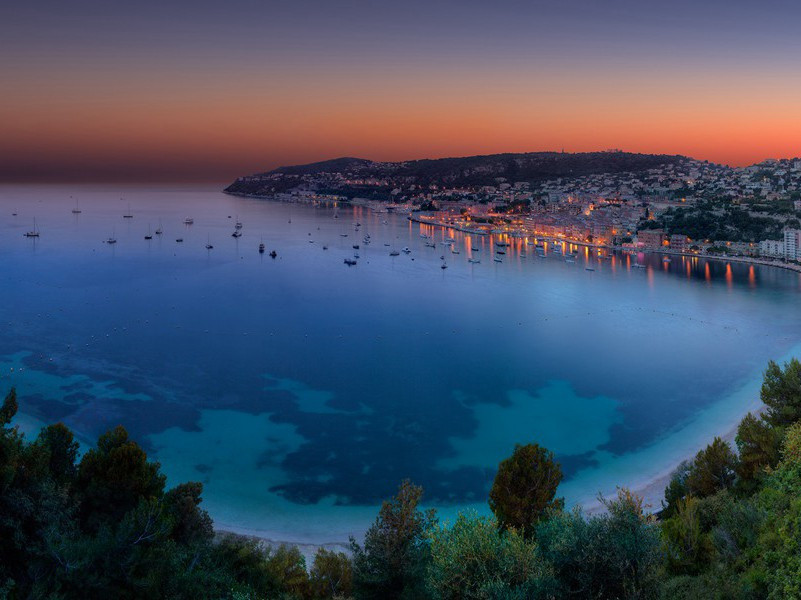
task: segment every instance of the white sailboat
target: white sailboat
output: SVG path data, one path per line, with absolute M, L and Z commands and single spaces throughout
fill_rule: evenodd
M 29 231 L 24 234 L 25 237 L 36 238 L 40 237 L 39 236 L 39 231 L 37 228 L 35 219 L 34 217 L 33 224 L 33 230 Z

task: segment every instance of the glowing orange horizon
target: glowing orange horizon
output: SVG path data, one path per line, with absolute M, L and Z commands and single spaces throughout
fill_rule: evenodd
M 176 83 L 166 71 L 124 79 L 113 73 L 46 81 L 20 76 L 20 84 L 8 92 L 0 109 L 0 180 L 121 179 L 230 180 L 234 177 L 282 165 L 303 163 L 346 155 L 385 161 L 547 150 L 577 152 L 617 148 L 635 152 L 677 154 L 738 166 L 773 158 L 801 156 L 801 116 L 794 100 L 801 95 L 801 83 L 786 84 L 779 94 L 758 86 L 747 87 L 747 73 L 709 88 L 700 77 L 683 77 L 686 93 L 675 94 L 675 75 L 660 85 L 642 86 L 642 74 L 605 80 L 584 73 L 586 88 L 578 90 L 558 74 L 542 74 L 548 80 L 516 81 L 512 74 L 494 73 L 494 85 L 478 85 L 462 74 L 443 79 L 431 71 L 377 81 L 365 76 L 333 78 L 327 73 L 307 73 L 305 78 L 283 75 L 246 89 L 231 82 L 210 86 L 207 81 L 188 78 Z

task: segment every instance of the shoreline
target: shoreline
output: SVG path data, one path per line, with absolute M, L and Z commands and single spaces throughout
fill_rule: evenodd
M 622 481 L 615 487 L 628 489 L 643 500 L 643 506 L 647 514 L 654 514 L 662 510 L 662 502 L 664 498 L 664 492 L 674 472 L 682 462 L 693 459 L 695 455 L 717 436 L 731 445 L 736 452 L 735 440 L 740 421 L 749 412 L 761 415 L 766 406 L 759 401 L 755 401 L 746 412 L 739 415 L 725 431 L 714 434 L 701 446 L 670 461 L 670 467 L 647 480 L 628 486 Z M 215 535 L 233 534 L 257 540 L 265 546 L 276 547 L 283 545 L 297 547 L 306 559 L 308 568 L 311 564 L 315 554 L 320 548 L 350 554 L 350 545 L 348 541 L 330 541 L 322 542 L 306 541 L 302 542 L 280 539 L 283 536 L 248 528 L 221 525 L 219 528 L 215 527 Z M 575 502 L 571 507 L 580 507 L 587 516 L 601 514 L 605 509 L 596 497 L 603 492 L 599 491 L 593 499 Z M 361 544 L 365 532 L 361 532 L 353 537 Z M 613 498 L 614 494 L 606 494 L 604 498 Z M 463 510 L 470 510 L 469 505 Z
M 658 254 L 672 256 L 681 256 L 726 262 L 734 262 L 779 268 L 801 273 L 801 264 L 785 262 L 781 260 L 741 256 L 729 256 L 713 254 L 681 252 L 661 249 L 629 249 L 619 246 L 604 244 L 596 244 L 584 241 L 567 240 L 532 234 L 528 236 L 520 236 L 513 234 L 500 234 L 491 232 L 466 229 L 438 221 L 432 222 L 420 220 L 413 212 L 407 215 L 408 221 L 477 236 L 507 235 L 514 238 L 532 237 L 545 240 L 552 243 L 563 243 L 594 248 L 600 248 L 630 253 L 639 253 Z M 311 205 L 315 201 L 296 199 L 284 199 L 271 196 L 233 192 L 224 189 L 222 193 L 234 196 L 256 199 L 305 204 Z M 344 204 L 352 204 L 351 199 L 335 201 Z M 364 206 L 375 212 L 371 205 Z

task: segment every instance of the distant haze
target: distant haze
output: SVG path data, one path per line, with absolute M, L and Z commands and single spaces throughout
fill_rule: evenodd
M 288 2 L 230 1 L 123 2 L 35 0 L 11 3 L 0 9 L 0 181 L 228 181 L 242 174 L 340 156 L 389 160 L 546 150 L 588 151 L 614 147 L 634 152 L 681 154 L 735 165 L 801 154 L 801 78 L 797 77 L 801 48 L 796 25 L 801 21 L 801 4 L 788 1 L 637 2 L 633 0 L 495 1 L 457 0 L 388 2 L 309 0 Z

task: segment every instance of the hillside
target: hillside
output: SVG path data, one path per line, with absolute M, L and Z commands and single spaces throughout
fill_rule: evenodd
M 511 153 L 453 158 L 427 159 L 399 162 L 376 162 L 365 159 L 345 157 L 306 165 L 281 167 L 272 171 L 241 177 L 225 189 L 227 193 L 261 196 L 290 191 L 297 188 L 338 191 L 344 195 L 353 195 L 369 181 L 370 188 L 418 185 L 422 186 L 475 187 L 497 184 L 499 177 L 511 182 L 539 182 L 559 178 L 569 178 L 602 173 L 637 173 L 669 164 L 676 164 L 691 160 L 681 156 L 617 152 L 561 153 L 557 152 Z

